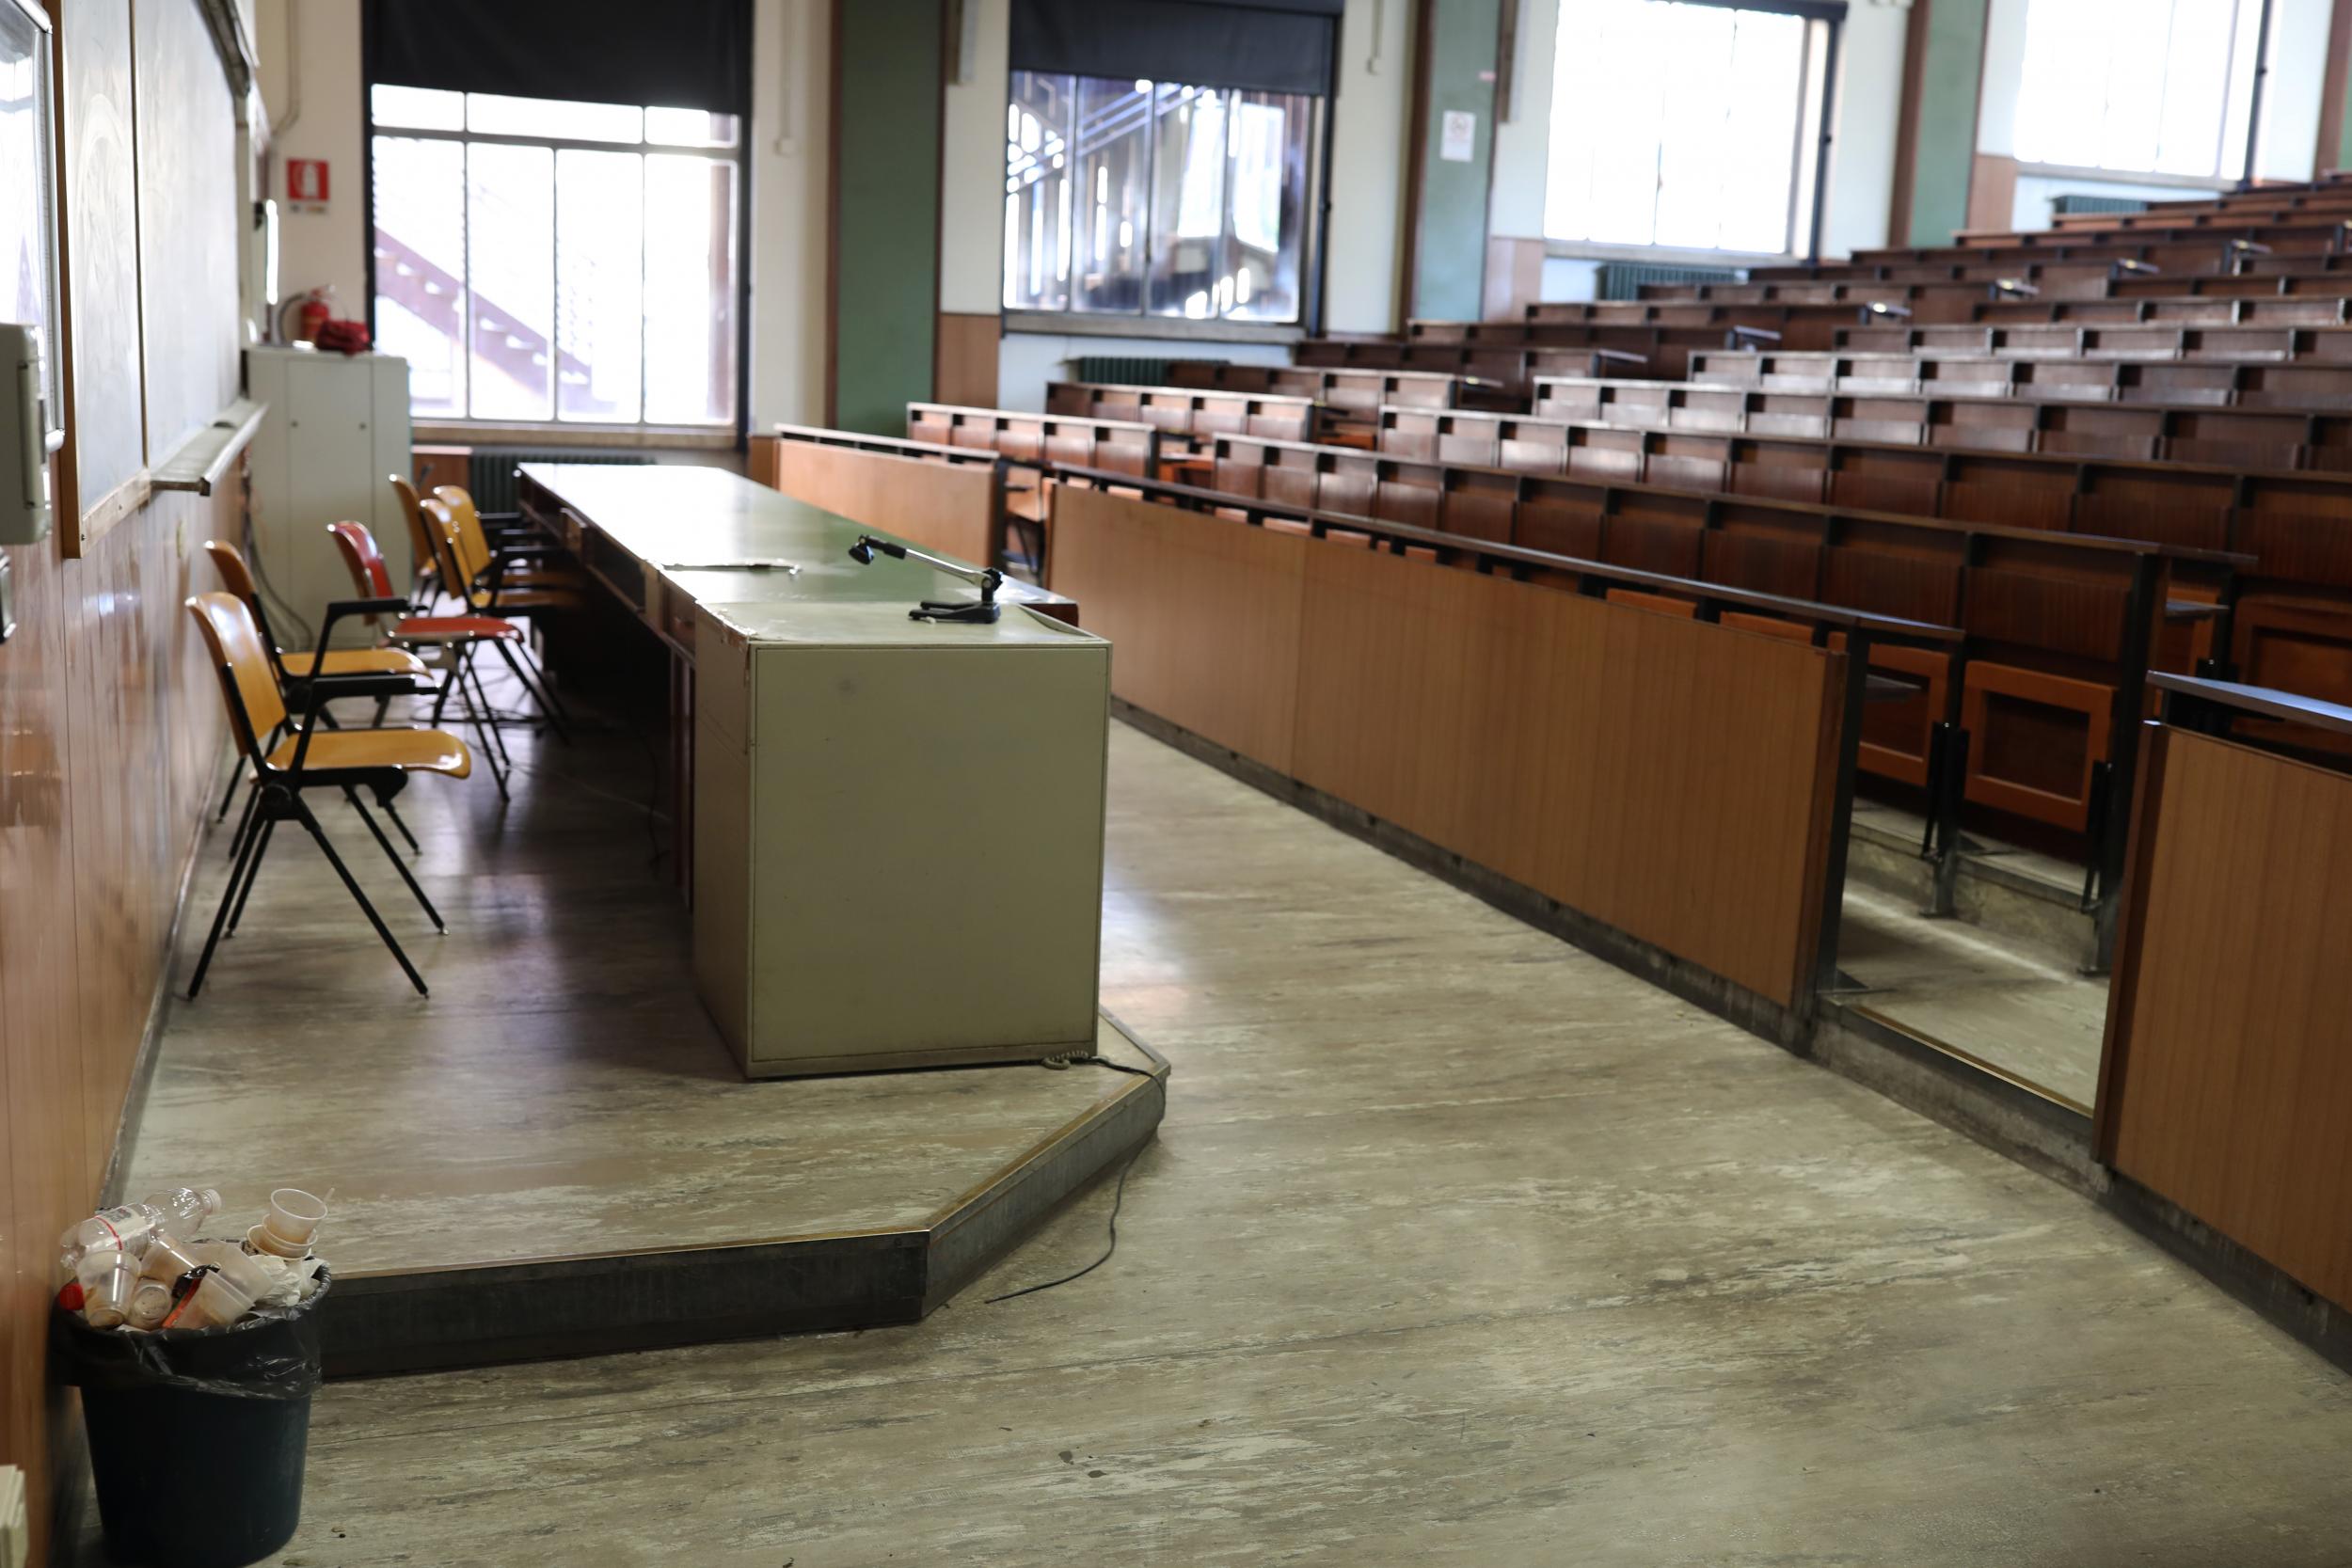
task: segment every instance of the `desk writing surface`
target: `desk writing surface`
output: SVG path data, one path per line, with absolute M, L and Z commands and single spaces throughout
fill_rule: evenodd
M 614 544 L 653 567 L 698 604 L 768 601 L 915 603 L 922 599 L 964 599 L 977 595 L 972 585 L 919 563 L 881 556 L 866 566 L 849 560 L 848 549 L 864 533 L 899 541 L 899 536 L 816 507 L 723 469 L 686 465 L 603 465 L 530 463 L 519 470 Z M 1058 596 L 1009 579 L 999 593 L 1007 602 L 1058 603 Z M 748 569 L 750 562 L 786 562 L 801 570 Z

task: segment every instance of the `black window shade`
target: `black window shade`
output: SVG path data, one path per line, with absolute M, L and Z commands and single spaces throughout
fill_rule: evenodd
M 375 84 L 577 102 L 658 106 L 741 115 L 747 113 L 751 24 L 750 0 L 666 0 L 657 8 L 628 0 L 368 0 L 365 23 L 369 81 Z
M 1194 86 L 1324 96 L 1331 93 L 1342 0 L 1012 0 L 1009 64 L 1012 70 L 1113 79 L 1145 79 Z

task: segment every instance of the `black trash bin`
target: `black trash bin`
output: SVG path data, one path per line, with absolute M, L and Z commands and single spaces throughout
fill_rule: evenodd
M 92 1329 L 75 1313 L 54 1309 L 52 1345 L 61 1381 L 79 1386 L 106 1550 L 117 1562 L 186 1568 L 241 1568 L 275 1552 L 290 1539 L 298 1524 L 311 1400 L 322 1375 L 318 1315 L 330 1283 L 323 1273 L 316 1292 L 298 1307 L 220 1330 L 170 1330 L 143 1334 Z

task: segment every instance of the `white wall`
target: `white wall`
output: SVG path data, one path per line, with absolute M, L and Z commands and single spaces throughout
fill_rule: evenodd
M 968 80 L 949 84 L 944 101 L 941 204 L 940 310 L 952 313 L 994 313 L 1000 309 L 1001 293 L 1009 0 L 963 0 L 972 10 L 975 46 Z M 950 50 L 958 49 L 960 40 L 949 39 Z
M 1909 9 L 1908 0 L 1853 0 L 1842 31 L 1822 230 L 1823 255 L 1839 257 L 1889 244 Z
M 1544 235 L 1549 143 L 1549 113 L 1552 101 L 1560 0 L 1523 0 L 1513 67 L 1509 113 L 1499 118 L 1493 139 L 1488 230 L 1495 236 L 1535 239 Z
M 336 314 L 362 321 L 367 315 L 366 275 L 369 223 L 363 204 L 364 182 L 360 79 L 360 8 L 357 0 L 259 0 L 256 21 L 259 80 L 273 132 L 268 195 L 279 200 L 281 301 L 323 284 L 334 287 Z M 325 214 L 293 213 L 285 203 L 285 164 L 291 158 L 328 160 L 330 202 Z
M 1208 341 L 1157 338 L 1020 332 L 1005 334 L 1000 346 L 997 407 L 1028 412 L 1043 412 L 1045 388 L 1048 382 L 1073 379 L 1071 366 L 1077 357 L 1090 356 L 1220 359 L 1237 363 L 1284 365 L 1291 363 L 1291 349 L 1284 343 Z
M 1400 327 L 1406 178 L 1410 152 L 1413 57 L 1409 0 L 1346 0 L 1341 31 L 1336 94 L 1331 105 L 1331 186 L 1324 277 L 1325 325 L 1336 333 L 1384 333 Z
M 750 426 L 755 431 L 777 422 L 823 423 L 826 395 L 828 232 L 830 139 L 830 6 L 826 0 L 755 0 L 753 135 L 750 157 L 752 288 L 751 309 Z

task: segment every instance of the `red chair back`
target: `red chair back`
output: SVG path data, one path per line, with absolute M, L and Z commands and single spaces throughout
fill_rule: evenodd
M 328 531 L 333 537 L 359 596 L 370 598 L 396 598 L 387 565 L 370 530 L 363 524 L 354 521 L 342 521 L 328 525 Z M 373 626 L 375 618 L 371 616 L 368 621 Z

